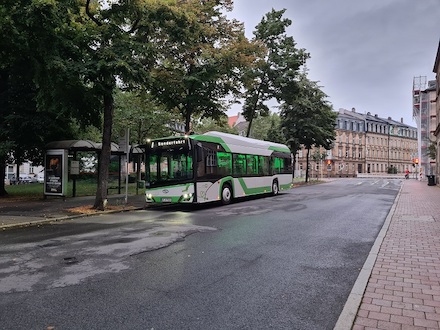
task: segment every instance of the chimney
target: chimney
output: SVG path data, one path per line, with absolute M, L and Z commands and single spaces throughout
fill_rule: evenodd
M 352 112 L 356 112 L 356 110 L 353 106 L 352 111 Z
M 392 120 L 392 119 L 389 115 L 388 120 Z
M 403 117 L 401 117 L 401 121 L 402 125 L 404 122 L 403 121 Z

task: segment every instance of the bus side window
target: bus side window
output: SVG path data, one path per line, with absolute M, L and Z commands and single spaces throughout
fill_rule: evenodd
M 214 151 L 207 149 L 205 151 L 206 158 L 205 156 L 205 174 L 207 177 L 211 177 L 215 176 L 217 167 L 217 161 L 216 154 Z
M 156 155 L 150 155 L 148 160 L 149 160 L 148 175 L 148 179 L 146 179 L 150 182 L 154 182 L 158 180 L 158 166 L 157 162 L 158 158 Z
M 292 162 L 290 158 L 285 158 L 284 161 L 284 165 L 283 172 L 284 174 L 288 174 L 292 173 Z
M 269 175 L 269 157 L 263 156 L 259 156 L 258 163 L 258 174 L 261 175 L 265 175 L 263 176 Z
M 245 155 L 238 154 L 234 154 L 233 157 L 233 163 L 234 167 L 233 172 L 234 175 L 242 176 L 242 175 L 246 174 L 246 159 Z
M 273 157 L 275 158 L 272 158 L 272 174 L 277 174 L 281 173 L 284 166 L 284 164 L 283 159 L 277 157 Z
M 232 156 L 230 153 L 222 152 L 217 152 L 218 175 L 223 176 L 231 175 L 232 173 Z
M 251 155 L 247 155 L 246 158 L 247 170 L 247 174 L 250 175 L 257 175 L 258 173 L 258 156 Z

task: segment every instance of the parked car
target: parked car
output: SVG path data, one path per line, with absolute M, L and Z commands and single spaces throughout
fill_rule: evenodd
M 34 183 L 38 182 L 37 177 L 33 175 L 20 174 L 18 184 L 25 184 Z
M 5 185 L 14 185 L 18 182 L 15 181 L 17 181 L 14 175 L 10 176 L 9 178 L 5 178 L 4 183 L 5 181 Z

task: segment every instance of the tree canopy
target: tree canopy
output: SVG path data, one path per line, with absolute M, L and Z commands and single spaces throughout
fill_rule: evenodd
M 309 151 L 313 146 L 317 147 L 321 146 L 329 150 L 335 138 L 335 122 L 337 114 L 332 111 L 332 106 L 326 101 L 327 96 L 320 88 L 316 82 L 309 80 L 305 74 L 302 74 L 299 81 L 299 88 L 296 97 L 288 102 L 282 104 L 281 109 L 282 127 L 285 138 L 294 155 L 295 155 L 302 144 L 307 150 L 307 165 L 309 160 Z M 308 177 L 308 168 L 306 174 L 306 182 Z
M 70 126 L 73 121 L 81 125 L 96 123 L 98 117 L 93 100 L 88 97 L 87 88 L 78 77 L 78 67 L 76 63 L 82 59 L 80 48 L 84 41 L 77 23 L 81 20 L 80 9 L 76 1 L 67 0 L 62 2 L 21 0 L 17 1 L 5 0 L 0 5 L 0 32 L 2 36 L 0 40 L 0 196 L 6 195 L 4 184 L 5 164 L 14 161 L 18 166 L 25 160 L 30 160 L 37 164 L 41 162 L 44 145 L 51 140 L 71 137 L 73 133 Z
M 175 25 L 173 32 L 179 38 L 170 38 L 168 34 L 164 34 L 159 31 L 154 36 L 154 40 L 158 46 L 158 55 L 152 73 L 152 80 L 149 86 L 152 94 L 170 110 L 177 110 L 185 124 L 186 132 L 190 131 L 191 120 L 197 118 L 212 118 L 216 120 L 224 116 L 227 104 L 225 97 L 229 95 L 238 93 L 241 83 L 241 69 L 253 61 L 254 48 L 244 36 L 243 25 L 234 20 L 229 20 L 223 12 L 230 9 L 232 1 L 184 1 L 183 9 L 190 20 L 187 24 Z
M 255 28 L 253 42 L 260 47 L 252 66 L 249 66 L 245 72 L 244 78 L 245 84 L 243 115 L 248 122 L 247 136 L 250 136 L 251 129 L 253 120 L 259 116 L 267 116 L 269 113 L 269 108 L 265 102 L 271 99 L 275 99 L 279 102 L 283 102 L 292 95 L 296 93 L 299 70 L 305 63 L 309 55 L 304 49 L 297 49 L 295 40 L 286 34 L 286 29 L 292 24 L 291 20 L 283 17 L 285 9 L 277 11 L 273 9 L 261 19 L 261 21 Z

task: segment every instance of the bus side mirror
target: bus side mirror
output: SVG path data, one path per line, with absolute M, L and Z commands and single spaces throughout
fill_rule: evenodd
M 197 162 L 201 162 L 203 159 L 203 149 L 201 145 L 196 145 L 196 160 Z

